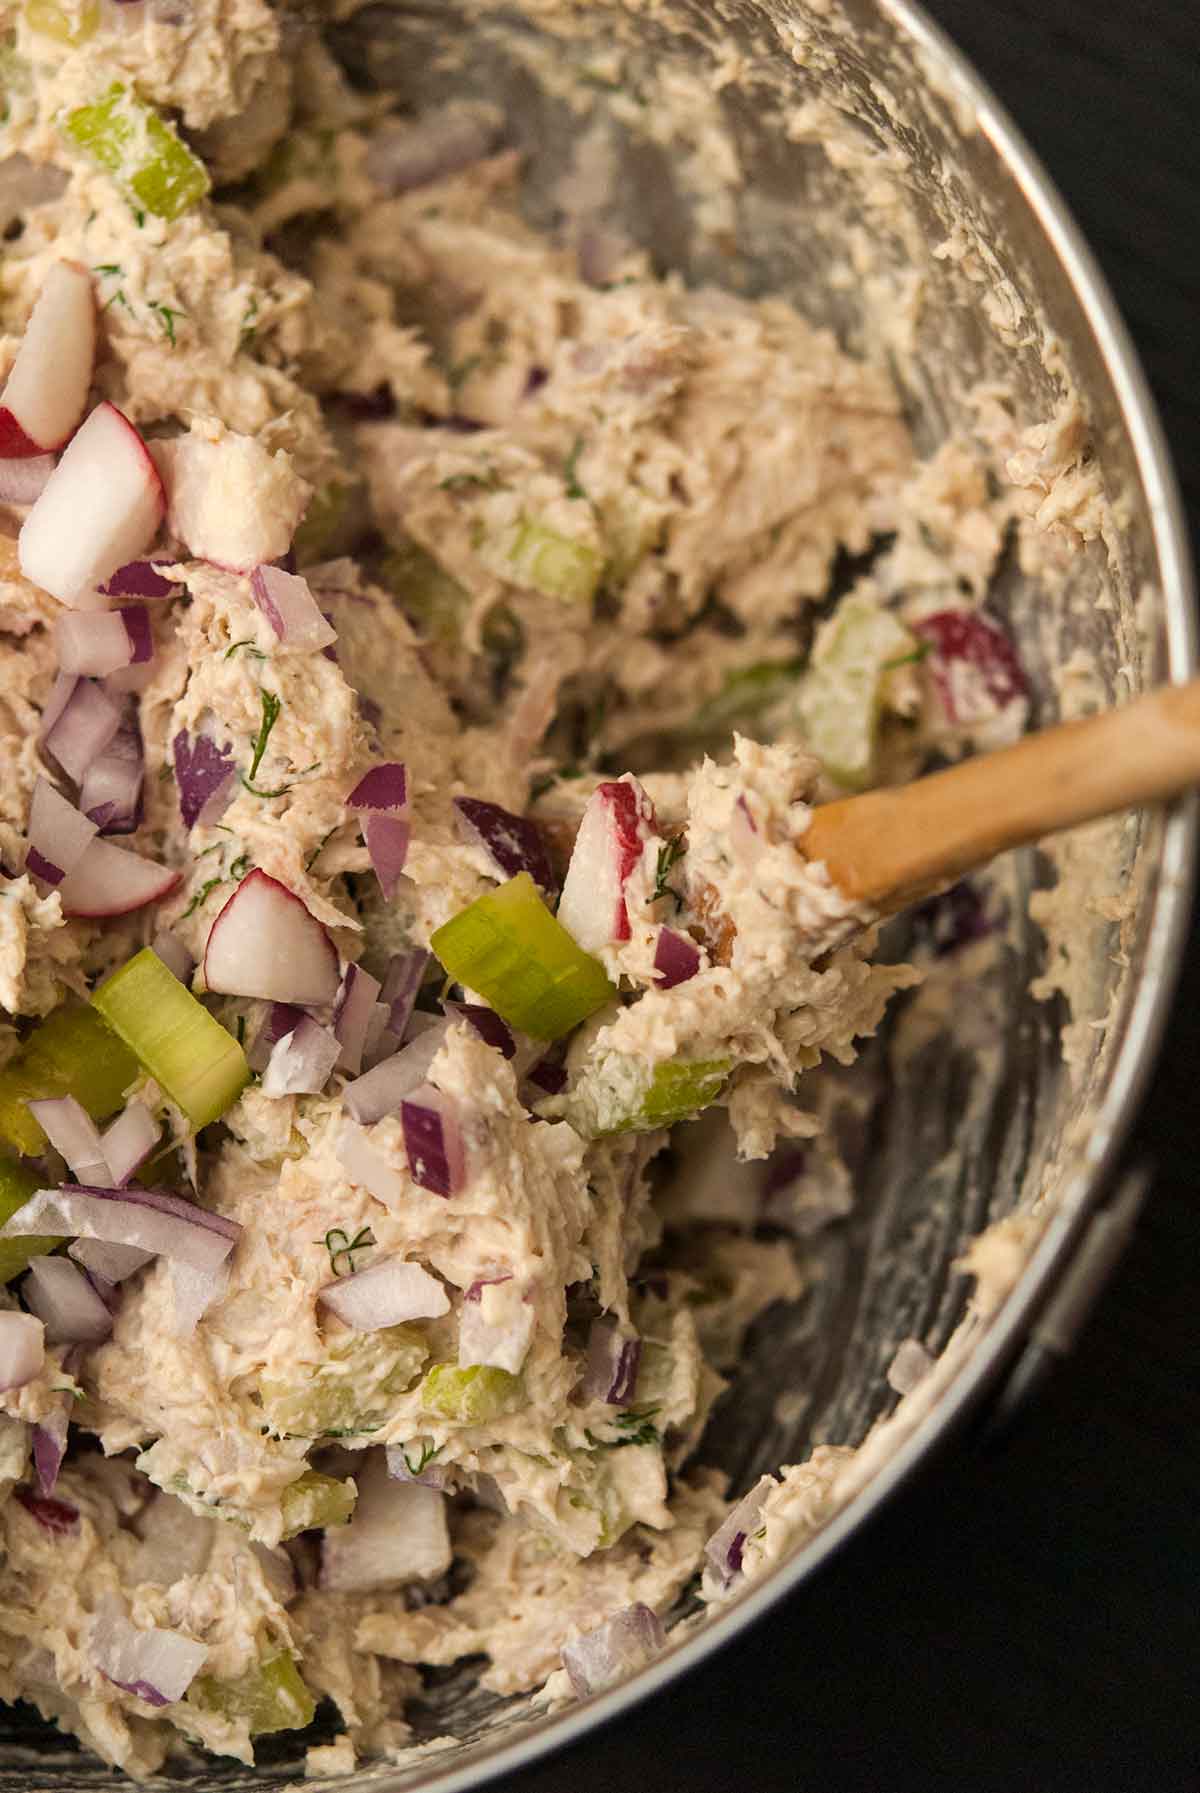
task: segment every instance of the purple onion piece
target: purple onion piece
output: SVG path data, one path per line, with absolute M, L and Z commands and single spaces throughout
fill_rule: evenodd
M 390 1008 L 389 1031 L 403 1040 L 430 960 L 430 953 L 424 949 L 416 949 L 411 952 L 395 955 L 389 963 L 378 999 Z
M 157 572 L 156 566 L 173 564 L 164 560 L 157 561 L 142 560 L 128 563 L 117 569 L 100 588 L 104 594 L 113 597 L 127 597 L 147 599 L 159 599 L 173 596 L 180 588 Z
M 342 1050 L 340 1041 L 331 1030 L 321 1026 L 309 1015 L 304 1015 L 293 1030 L 275 1043 L 262 1076 L 261 1089 L 266 1096 L 275 1097 L 297 1094 L 320 1094 L 325 1087 Z
M 701 953 L 693 941 L 669 928 L 661 927 L 657 940 L 654 963 L 658 986 L 663 989 L 670 989 L 692 978 L 699 971 Z
M 507 1060 L 513 1059 L 516 1052 L 516 1043 L 510 1028 L 495 1011 L 483 1005 L 463 1002 L 448 1002 L 443 1005 L 448 1015 L 456 1016 L 469 1023 L 484 1042 L 499 1052 Z
M 122 606 L 118 612 L 124 624 L 130 643 L 130 665 L 138 665 L 150 662 L 154 654 L 153 632 L 149 613 L 143 606 Z
M 407 775 L 405 766 L 398 762 L 384 762 L 370 769 L 357 783 L 345 801 L 348 809 L 358 812 L 369 811 L 396 813 L 404 811 L 407 806 Z
M 464 1144 L 455 1106 L 451 1099 L 426 1084 L 400 1105 L 400 1114 L 406 1155 L 412 1180 L 432 1194 L 448 1198 L 461 1191 L 465 1180 Z
M 44 1498 L 52 1495 L 57 1482 L 59 1471 L 67 1449 L 69 1421 L 65 1410 L 48 1415 L 33 1427 L 32 1440 L 32 1457 L 40 1493 Z
M 742 1571 L 742 1555 L 746 1539 L 759 1528 L 762 1511 L 768 1496 L 780 1485 L 771 1475 L 763 1475 L 755 1485 L 733 1508 L 705 1545 L 705 1555 L 720 1585 L 729 1586 Z
M 623 1333 L 617 1320 L 610 1316 L 603 1316 L 593 1322 L 589 1335 L 586 1367 L 582 1385 L 585 1396 L 616 1406 L 626 1406 L 634 1397 L 641 1354 L 641 1341 L 636 1334 Z
M 79 1527 L 79 1510 L 71 1504 L 58 1498 L 39 1497 L 23 1487 L 14 1489 L 15 1498 L 43 1529 L 52 1535 L 63 1536 L 73 1533 Z
M 181 817 L 185 828 L 190 830 L 201 819 L 209 823 L 218 819 L 231 795 L 236 772 L 231 750 L 219 748 L 211 738 L 203 734 L 191 737 L 182 729 L 173 740 L 173 754 Z
M 278 1002 L 273 1002 L 268 1005 L 266 1012 L 247 1055 L 251 1069 L 260 1073 L 265 1070 L 274 1046 L 287 1035 L 293 1032 L 306 1015 L 306 1011 L 294 1005 Z
M 666 1634 L 659 1618 L 647 1605 L 638 1602 L 613 1614 L 599 1625 L 562 1645 L 561 1656 L 576 1695 L 582 1698 L 613 1686 L 651 1661 L 666 1646 Z
M 493 803 L 469 797 L 454 798 L 454 806 L 463 832 L 487 852 L 504 877 L 511 878 L 527 870 L 542 891 L 551 892 L 558 889 L 545 840 L 537 823 L 530 818 L 516 815 Z
M 998 924 L 988 916 L 980 890 L 972 881 L 964 879 L 950 888 L 928 899 L 913 911 L 913 925 L 918 938 L 929 945 L 936 957 L 944 957 L 990 935 Z
M 92 761 L 84 775 L 80 789 L 80 807 L 103 835 L 120 835 L 134 832 L 141 822 L 144 776 L 144 759 L 141 737 L 136 721 L 128 716 L 122 723 L 106 749 Z
M 28 1309 L 44 1322 L 47 1344 L 99 1344 L 110 1335 L 112 1320 L 108 1308 L 77 1264 L 64 1257 L 35 1257 L 21 1286 L 21 1292 Z
M 355 1075 L 361 1070 L 368 1028 L 382 988 L 381 984 L 357 963 L 347 964 L 332 1018 L 332 1029 L 340 1045 L 339 1067 Z
M 45 732 L 43 741 L 44 749 L 76 784 L 81 783 L 92 761 L 108 747 L 122 722 L 122 710 L 98 683 L 89 679 L 77 679 L 55 722 Z
M 343 1098 L 346 1111 L 361 1125 L 370 1125 L 387 1116 L 399 1111 L 402 1101 L 422 1086 L 444 1038 L 447 1025 L 445 1018 L 437 1018 L 433 1026 L 425 1030 L 401 1050 L 345 1086 Z
M 362 822 L 362 833 L 385 900 L 390 901 L 396 890 L 406 862 L 410 838 L 410 827 L 407 820 L 375 812 L 364 814 Z

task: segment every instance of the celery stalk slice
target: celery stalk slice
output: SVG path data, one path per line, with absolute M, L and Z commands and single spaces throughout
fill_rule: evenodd
M 291 1538 L 306 1530 L 320 1529 L 348 1522 L 355 1506 L 356 1490 L 353 1480 L 340 1480 L 309 1469 L 282 1491 L 281 1506 L 284 1539 Z
M 543 1041 L 564 1036 L 617 994 L 599 960 L 584 952 L 546 907 L 529 873 L 525 871 L 477 900 L 436 931 L 431 940 L 432 950 L 450 975 L 469 989 L 479 992 L 510 1026 Z
M 584 1073 L 568 1098 L 567 1120 L 583 1138 L 598 1138 L 628 1132 L 655 1131 L 694 1117 L 717 1098 L 734 1065 L 729 1058 L 698 1060 L 675 1059 L 658 1064 L 648 1078 L 644 1064 L 628 1055 L 612 1053 Z
M 13 1216 L 45 1181 L 23 1166 L 0 1154 L 0 1226 Z M 63 1241 L 51 1236 L 28 1236 L 19 1238 L 0 1240 L 0 1282 L 6 1283 L 27 1268 L 32 1257 L 52 1252 Z
M 178 218 L 207 195 L 211 184 L 205 167 L 155 110 L 144 103 L 120 83 L 113 84 L 99 100 L 69 112 L 62 127 L 71 141 L 114 177 L 134 207 L 170 221 Z
M 27 1107 L 29 1101 L 71 1094 L 96 1122 L 106 1119 L 121 1106 L 126 1091 L 139 1075 L 139 1064 L 94 1008 L 83 1005 L 58 1009 L 35 1028 L 13 1060 L 0 1071 L 0 1138 L 26 1156 L 39 1156 L 47 1147 L 46 1134 Z
M 460 1367 L 445 1363 L 432 1366 L 421 1386 L 419 1393 L 422 1407 L 427 1411 L 448 1420 L 466 1424 L 486 1423 L 514 1407 L 522 1391 L 520 1378 L 499 1367 L 480 1365 Z
M 222 1681 L 210 1675 L 197 1676 L 188 1690 L 187 1702 L 203 1710 L 234 1720 L 246 1720 L 252 1737 L 285 1730 L 305 1728 L 313 1719 L 315 1703 L 298 1670 L 295 1659 L 289 1652 L 279 1652 L 236 1680 Z
M 94 35 L 100 21 L 100 7 L 97 0 L 88 0 L 72 14 L 68 9 L 57 4 L 55 0 L 25 0 L 24 15 L 27 24 L 31 30 L 68 47 L 78 48 Z
M 93 1005 L 185 1116 L 196 1132 L 230 1108 L 250 1078 L 250 1071 L 241 1046 L 147 946 L 93 993 Z
M 593 545 L 559 534 L 538 521 L 526 518 L 520 521 L 508 547 L 506 576 L 514 583 L 530 587 L 546 596 L 573 603 L 586 603 L 594 596 L 604 570 L 603 558 Z
M 852 594 L 845 598 L 818 636 L 809 671 L 801 679 L 798 708 L 806 743 L 822 761 L 830 775 L 846 788 L 859 789 L 871 783 L 874 776 L 885 681 L 890 669 L 914 653 L 919 644 L 896 617 L 869 597 Z

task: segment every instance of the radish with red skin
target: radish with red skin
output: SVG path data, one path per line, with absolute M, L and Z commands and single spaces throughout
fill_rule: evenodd
M 209 991 L 313 1007 L 334 1002 L 339 986 L 338 954 L 323 925 L 311 914 L 297 894 L 258 868 L 241 881 L 212 924 L 205 952 L 204 977 Z
M 158 472 L 137 430 L 116 407 L 106 401 L 96 407 L 73 437 L 45 487 L 26 518 L 17 541 L 21 570 L 32 582 L 73 608 L 96 608 L 95 588 L 117 569 L 147 549 L 162 523 L 166 501 Z
M 947 718 L 953 724 L 969 725 L 974 718 L 959 713 L 961 692 L 956 688 L 954 663 L 965 663 L 979 679 L 985 696 L 998 710 L 1027 695 L 1028 683 L 1010 639 L 997 625 L 977 612 L 948 610 L 927 615 L 912 625 L 913 631 L 931 646 L 929 670 Z
M 336 631 L 319 608 L 305 579 L 274 565 L 257 566 L 251 576 L 251 591 L 256 603 L 282 643 L 312 651 L 319 648 L 327 651 L 336 638 Z
M 59 449 L 69 440 L 84 413 L 93 370 L 96 330 L 95 306 L 90 274 L 75 262 L 61 261 L 51 267 L 32 311 L 0 401 L 0 459 L 26 458 Z
M 89 846 L 71 873 L 58 887 L 64 915 L 98 919 L 130 913 L 166 897 L 179 883 L 181 874 L 97 836 Z
M 558 919 L 584 951 L 593 953 L 630 939 L 631 931 L 625 886 L 641 859 L 647 842 L 657 835 L 654 807 L 642 787 L 631 778 L 599 785 L 590 799 L 580 825 L 559 904 Z
M 55 457 L 49 454 L 20 459 L 0 459 L 0 503 L 24 506 L 33 504 L 44 489 L 54 469 Z

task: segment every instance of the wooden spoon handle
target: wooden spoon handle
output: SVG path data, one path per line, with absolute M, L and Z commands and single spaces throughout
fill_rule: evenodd
M 824 862 L 833 882 L 850 898 L 891 911 L 962 875 L 1005 850 L 1110 813 L 1178 794 L 1200 781 L 1200 681 L 1154 691 L 1115 710 L 1034 733 L 1010 747 L 973 758 L 902 787 L 881 789 L 819 807 L 801 843 L 807 859 Z

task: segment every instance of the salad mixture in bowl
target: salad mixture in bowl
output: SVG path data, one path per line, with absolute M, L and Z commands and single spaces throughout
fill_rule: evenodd
M 1028 716 L 1027 680 L 987 589 L 1015 523 L 1026 528 L 1047 434 L 1024 446 L 1011 480 L 965 437 L 918 456 L 891 378 L 783 303 L 655 276 L 645 252 L 594 231 L 535 229 L 521 214 L 522 163 L 498 109 L 472 101 L 405 118 L 350 84 L 310 23 L 261 5 L 125 8 L 110 0 L 28 0 L 3 38 L 6 251 L 0 291 L 0 1006 L 0 1265 L 0 1696 L 26 1701 L 128 1774 L 149 1775 L 186 1743 L 252 1763 L 255 1738 L 333 1714 L 309 1764 L 328 1773 L 404 1748 L 406 1703 L 426 1672 L 476 1657 L 492 1693 L 595 1691 L 655 1654 L 682 1596 L 721 1600 L 781 1552 L 797 1514 L 818 1511 L 848 1453 L 831 1444 L 735 1501 L 697 1447 L 749 1325 L 802 1287 L 787 1218 L 848 1203 L 836 1139 L 819 1133 L 818 1065 L 847 1065 L 918 970 L 876 958 L 877 932 L 802 854 L 813 804 L 1018 735 Z M 680 1224 L 669 1174 L 695 1175 L 719 1128 L 745 1164 L 771 1158 L 775 1237 Z M 960 890 L 924 918 L 927 961 L 992 926 L 976 895 Z

